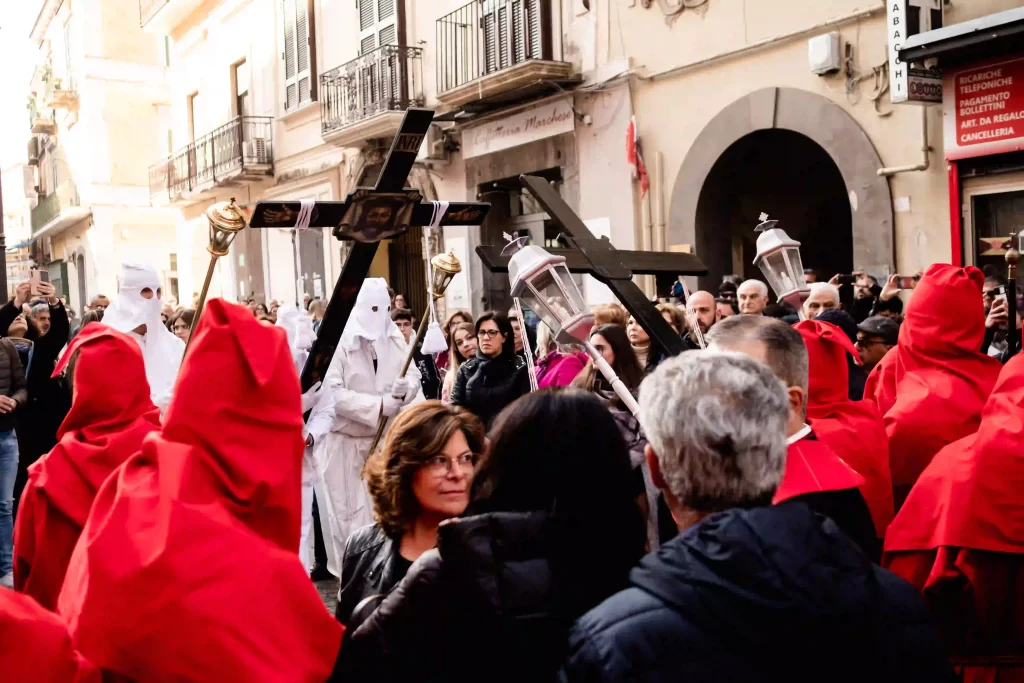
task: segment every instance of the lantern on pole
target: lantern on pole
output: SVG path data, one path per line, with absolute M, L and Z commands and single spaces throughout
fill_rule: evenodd
M 513 297 L 519 298 L 544 321 L 560 342 L 581 344 L 586 350 L 594 364 L 613 388 L 618 397 L 634 416 L 638 416 L 639 406 L 629 390 L 589 340 L 594 321 L 594 317 L 566 267 L 564 257 L 555 256 L 538 246 L 533 245 L 523 246 L 525 237 L 512 242 L 510 246 L 517 249 L 510 259 L 508 267 Z
M 795 308 L 803 319 L 803 304 L 810 295 L 810 289 L 803 281 L 803 267 L 800 252 L 800 242 L 794 240 L 783 230 L 777 227 L 778 220 L 769 220 L 767 213 L 761 213 L 760 218 L 761 222 L 754 231 L 761 233 L 756 240 L 757 253 L 753 263 L 759 267 L 779 300 L 787 303 Z

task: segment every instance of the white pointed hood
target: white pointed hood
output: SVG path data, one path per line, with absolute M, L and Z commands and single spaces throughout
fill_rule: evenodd
M 389 337 L 396 339 L 401 344 L 405 344 L 404 336 L 390 317 L 390 298 L 385 280 L 381 278 L 366 278 L 362 284 L 355 304 L 342 335 L 341 342 L 345 349 L 353 350 L 359 346 L 359 339 L 367 340 L 375 345 Z

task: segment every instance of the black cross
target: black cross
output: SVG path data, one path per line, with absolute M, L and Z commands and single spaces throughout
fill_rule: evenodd
M 547 180 L 534 176 L 522 175 L 519 179 L 546 211 L 564 230 L 563 237 L 572 249 L 550 249 L 551 254 L 566 256 L 568 269 L 572 272 L 589 274 L 608 286 L 648 335 L 668 356 L 677 355 L 685 350 L 681 337 L 675 333 L 655 306 L 632 280 L 633 274 L 707 275 L 707 269 L 696 255 L 677 253 L 619 251 L 608 240 L 595 238 L 583 221 L 576 215 Z M 490 272 L 507 272 L 509 257 L 500 255 L 502 247 L 478 246 L 475 250 Z
M 312 228 L 333 227 L 335 238 L 355 241 L 333 292 L 301 376 L 303 392 L 324 378 L 353 308 L 360 288 L 368 273 L 380 240 L 398 236 L 413 226 L 429 226 L 435 209 L 431 202 L 421 203 L 422 196 L 417 190 L 405 188 L 405 184 L 433 118 L 433 110 L 412 108 L 406 111 L 401 127 L 392 144 L 374 188 L 357 188 L 342 201 L 314 202 L 308 225 Z M 254 228 L 295 228 L 303 203 L 292 201 L 261 201 L 256 204 L 249 225 Z M 480 225 L 491 206 L 486 203 L 463 203 L 451 202 L 440 225 Z

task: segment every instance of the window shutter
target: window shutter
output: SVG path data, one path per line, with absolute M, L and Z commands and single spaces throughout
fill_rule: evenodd
M 393 24 L 382 28 L 379 34 L 379 44 L 380 46 L 397 44 L 397 27 Z
M 294 0 L 296 4 L 296 43 L 297 65 L 298 97 L 300 106 L 310 101 L 310 82 L 309 39 L 309 27 L 306 3 L 302 0 Z
M 295 0 L 282 0 L 283 6 L 284 52 L 285 98 L 285 111 L 296 108 L 298 103 L 297 64 L 295 26 Z
M 360 20 L 360 31 L 365 31 L 372 27 L 375 22 L 374 11 L 374 0 L 361 0 L 359 8 Z
M 314 96 L 315 65 L 313 64 L 315 52 L 310 48 L 314 35 L 312 21 L 309 11 L 310 3 L 306 0 L 282 0 L 284 41 L 284 63 L 285 111 L 293 110 L 311 102 Z
M 379 0 L 378 9 L 378 22 L 383 22 L 392 17 L 395 13 L 395 0 Z
M 526 0 L 527 4 L 527 23 L 529 32 L 527 42 L 529 49 L 529 54 L 525 57 L 528 59 L 542 59 L 543 57 L 541 4 L 540 0 Z

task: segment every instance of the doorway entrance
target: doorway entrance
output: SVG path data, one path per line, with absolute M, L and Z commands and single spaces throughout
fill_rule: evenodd
M 700 191 L 696 211 L 695 249 L 709 269 L 710 286 L 715 286 L 724 274 L 735 273 L 747 279 L 762 277 L 754 263 L 757 234 L 754 230 L 762 212 L 779 221 L 779 226 L 800 243 L 804 267 L 817 269 L 827 278 L 837 273 L 851 273 L 854 266 L 851 205 L 841 173 L 829 154 L 813 140 L 797 132 L 778 129 L 765 129 L 748 134 L 729 146 L 712 167 Z
M 1024 171 L 966 179 L 963 184 L 964 249 L 966 265 L 974 265 L 985 270 L 986 274 L 997 274 L 1005 277 L 1007 273 L 1005 254 L 1010 242 L 1010 234 L 1024 232 Z

